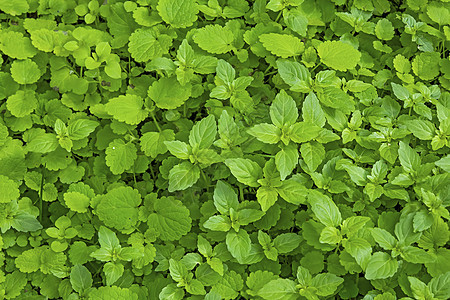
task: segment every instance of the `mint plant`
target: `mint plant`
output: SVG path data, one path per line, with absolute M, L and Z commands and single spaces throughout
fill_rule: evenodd
M 107 0 L 13 0 L 0 0 L 0 263 L 0 299 L 208 299 L 298 300 L 303 299 L 450 299 L 449 207 L 450 203 L 450 113 L 450 2 L 443 0 L 390 1 L 384 0 Z

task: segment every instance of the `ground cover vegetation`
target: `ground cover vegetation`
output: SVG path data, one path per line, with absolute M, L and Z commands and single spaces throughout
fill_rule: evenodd
M 139 0 L 0 0 L 0 299 L 208 299 L 267 299 L 271 300 L 320 299 L 450 299 L 449 203 L 450 65 L 447 46 L 450 40 L 450 1 L 398 0 Z

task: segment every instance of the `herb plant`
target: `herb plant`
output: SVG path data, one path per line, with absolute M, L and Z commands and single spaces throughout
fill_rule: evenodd
M 193 299 L 257 299 L 277 300 L 354 299 L 377 300 L 450 298 L 450 250 L 449 246 L 450 164 L 449 146 L 450 134 L 450 2 L 446 0 L 143 0 L 0 0 L 0 283 L 0 299 Z

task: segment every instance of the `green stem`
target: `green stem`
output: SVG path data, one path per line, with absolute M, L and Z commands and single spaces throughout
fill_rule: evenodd
M 41 172 L 41 180 L 39 194 L 39 210 L 40 212 L 39 219 L 42 224 L 43 212 L 43 200 L 42 196 L 43 194 L 44 176 L 45 167 L 44 167 Z
M 239 194 L 240 200 L 241 202 L 245 201 L 244 197 L 244 193 L 243 186 L 241 185 L 239 185 Z
M 323 63 L 321 62 L 315 66 L 311 71 L 312 72 L 313 71 Z
M 155 114 L 152 110 L 151 114 L 152 120 L 153 118 L 154 123 L 160 133 L 162 131 L 160 126 L 155 116 Z
M 281 17 L 283 10 L 280 10 L 280 11 L 277 16 L 275 20 L 275 22 L 278 22 Z

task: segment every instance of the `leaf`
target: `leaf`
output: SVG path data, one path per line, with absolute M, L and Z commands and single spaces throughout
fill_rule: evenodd
M 298 110 L 295 102 L 292 97 L 287 94 L 283 89 L 277 95 L 272 103 L 270 107 L 270 116 L 273 124 L 279 128 L 283 128 L 285 126 L 289 126 L 295 123 L 298 117 Z
M 243 261 L 248 255 L 250 251 L 251 247 L 251 242 L 250 238 L 248 234 L 245 230 L 242 229 L 237 232 L 233 231 L 228 232 L 226 236 L 226 242 L 227 248 L 231 255 L 239 261 Z
M 99 125 L 99 123 L 95 121 L 86 119 L 78 119 L 73 122 L 69 122 L 68 128 L 67 129 L 70 139 L 75 140 L 79 140 L 88 137 Z
M 338 208 L 334 202 L 330 198 L 315 190 L 310 190 L 308 194 L 308 201 L 311 206 L 311 208 L 315 215 L 319 220 L 324 226 L 337 227 L 341 224 L 342 220 L 341 214 Z
M 184 0 L 180 1 L 172 0 L 163 0 L 158 2 L 157 8 L 160 15 L 164 22 L 165 22 L 176 28 L 184 28 L 192 26 L 197 19 L 198 8 L 196 2 L 192 0 Z
M 157 58 L 162 56 L 168 52 L 172 44 L 172 38 L 165 34 L 159 34 L 156 30 L 148 29 L 137 29 L 129 38 L 128 49 L 132 57 L 138 62 L 146 62 L 152 59 Z
M 68 192 L 64 194 L 64 200 L 68 208 L 73 211 L 80 213 L 87 213 L 90 202 L 90 198 L 87 196 L 79 192 Z
M 297 248 L 302 240 L 299 235 L 298 235 L 294 233 L 285 233 L 279 235 L 273 240 L 274 246 L 278 251 L 281 254 L 289 253 Z
M 428 284 L 430 290 L 436 298 L 445 299 L 450 297 L 450 272 L 447 272 L 442 274 L 437 277 L 431 279 L 431 280 Z
M 394 28 L 391 22 L 387 19 L 380 19 L 377 23 L 375 27 L 375 33 L 378 39 L 385 40 L 387 41 L 392 39 L 394 36 Z
M 230 185 L 220 180 L 217 182 L 213 197 L 214 201 L 214 204 L 216 208 L 221 214 L 228 215 L 230 211 L 230 207 L 237 211 L 239 205 L 238 198 L 236 193 Z
M 381 279 L 385 279 L 393 276 L 397 272 L 398 266 L 398 262 L 394 259 L 390 257 L 387 253 L 381 252 L 375 252 L 367 263 L 367 267 L 365 271 L 365 278 L 369 280 Z
M 264 143 L 273 144 L 277 144 L 280 140 L 281 134 L 281 130 L 272 124 L 262 123 L 263 124 L 258 124 L 246 131 L 250 134 L 255 137 L 260 141 Z
M 319 127 L 323 127 L 325 125 L 326 121 L 325 115 L 323 110 L 318 99 L 315 94 L 311 92 L 308 95 L 305 99 L 302 106 L 302 113 L 303 121 L 309 124 L 313 124 Z
M 142 109 L 143 103 L 142 98 L 136 95 L 123 95 L 110 99 L 105 106 L 107 113 L 111 115 L 120 122 L 124 122 L 131 125 L 135 125 L 140 123 L 148 116 L 148 112 Z
M 431 122 L 424 120 L 419 120 L 415 119 L 417 120 L 412 120 L 407 123 L 408 130 L 416 137 L 422 140 L 431 140 L 435 134 L 435 127 Z
M 372 228 L 370 232 L 375 240 L 383 249 L 387 250 L 391 250 L 395 248 L 397 244 L 397 242 L 395 238 L 387 231 L 383 229 L 379 228 Z
M 327 66 L 331 68 L 335 69 L 339 71 L 346 71 L 355 68 L 359 61 L 361 57 L 361 53 L 352 46 L 343 42 L 339 41 L 326 41 L 319 45 L 317 49 L 318 54 L 322 62 Z
M 291 179 L 284 180 L 280 186 L 276 188 L 276 190 L 282 198 L 286 201 L 295 205 L 304 204 L 305 204 L 308 191 L 305 186 L 297 181 L 293 178 L 289 178 Z
M 140 143 L 141 149 L 146 155 L 155 158 L 159 155 L 167 152 L 167 148 L 165 144 L 166 141 L 174 141 L 175 137 L 173 130 L 169 129 L 165 129 L 160 132 L 147 132 L 142 135 L 140 139 Z
M 260 204 L 262 211 L 266 212 L 267 210 L 275 204 L 278 198 L 278 194 L 277 190 L 271 187 L 267 187 L 263 186 L 259 188 L 258 189 L 256 195 L 259 204 Z
M 203 225 L 204 227 L 214 231 L 218 231 L 227 232 L 231 229 L 231 223 L 230 219 L 226 216 L 222 216 L 220 215 L 218 216 L 213 216 L 206 220 Z
M 72 267 L 70 274 L 70 282 L 72 286 L 72 287 L 76 292 L 81 294 L 92 286 L 93 282 L 92 276 L 88 269 L 84 266 L 79 264 Z
M 217 133 L 217 126 L 213 115 L 209 115 L 209 116 L 196 123 L 192 128 L 189 135 L 189 142 L 191 147 L 201 149 L 209 148 L 213 143 L 216 137 Z
M 141 197 L 138 191 L 128 186 L 123 186 L 112 189 L 104 195 L 98 196 L 98 198 L 93 200 L 95 212 L 101 221 L 107 226 L 115 228 L 118 230 L 134 230 L 134 227 L 138 221 L 138 213 L 137 208 L 141 203 Z
M 154 208 L 154 212 L 149 215 L 147 222 L 148 226 L 158 234 L 160 239 L 164 241 L 174 241 L 179 239 L 190 231 L 192 221 L 189 210 L 184 206 L 182 202 L 171 197 L 163 197 L 155 200 L 153 204 Z
M 299 155 L 297 147 L 292 145 L 290 145 L 285 147 L 280 150 L 275 156 L 275 163 L 280 174 L 281 180 L 285 180 L 286 177 L 290 175 L 298 163 Z
M 344 279 L 330 273 L 321 273 L 323 274 L 319 274 L 313 278 L 311 282 L 311 286 L 317 288 L 317 295 L 322 296 L 328 296 L 334 294 L 339 285 L 343 283 Z
M 200 48 L 210 53 L 217 54 L 222 54 L 230 51 L 234 48 L 233 44 L 234 38 L 233 33 L 227 27 L 223 27 L 217 24 L 213 25 L 208 25 L 204 27 L 199 29 L 194 33 L 193 40 L 198 44 Z
M 192 150 L 190 146 L 186 143 L 179 141 L 165 141 L 164 143 L 167 149 L 173 155 L 178 158 L 187 160 L 191 154 Z
M 403 167 L 407 172 L 411 172 L 419 169 L 421 163 L 420 158 L 420 156 L 416 153 L 417 152 L 413 149 L 407 144 L 402 141 L 400 141 L 399 145 L 399 149 L 398 151 L 400 162 Z
M 110 143 L 105 152 L 106 154 L 106 164 L 110 169 L 112 173 L 116 175 L 121 174 L 132 167 L 137 157 L 137 150 L 133 143 L 126 143 L 121 139 L 116 139 Z
M 163 77 L 153 83 L 148 90 L 148 96 L 155 102 L 156 106 L 162 109 L 174 109 L 179 107 L 187 101 L 191 95 L 191 90 L 189 85 L 183 86 L 177 81 L 175 77 Z
M 183 162 L 171 168 L 169 175 L 169 186 L 168 191 L 171 192 L 182 190 L 184 190 L 192 186 L 197 182 L 200 177 L 200 170 L 198 166 L 194 165 L 189 162 Z
M 295 300 L 299 298 L 298 292 L 294 281 L 287 279 L 278 278 L 267 283 L 264 287 L 259 290 L 257 294 L 264 299 L 271 300 Z
M 303 65 L 299 63 L 286 60 L 277 60 L 278 73 L 284 81 L 286 83 L 290 86 L 292 91 L 301 92 L 306 92 L 310 90 L 311 75 L 307 68 Z M 290 113 L 294 114 L 299 111 L 295 110 Z
M 259 187 L 259 183 L 256 181 L 262 177 L 262 168 L 255 162 L 249 159 L 237 158 L 232 159 L 226 159 L 225 162 L 226 165 L 230 170 L 234 177 L 235 176 L 238 181 L 249 186 L 254 187 Z
M 7 15 L 8 14 L 15 16 L 28 12 L 29 6 L 28 2 L 25 0 L 18 0 L 13 3 L 9 1 L 5 0 L 0 0 L 0 10 L 4 11 Z
M 19 90 L 13 95 L 9 97 L 6 103 L 6 106 L 13 116 L 18 117 L 23 117 L 28 115 L 34 111 L 37 107 L 37 100 L 35 96 L 35 92 L 30 90 L 23 91 Z
M 58 142 L 55 134 L 45 133 L 32 138 L 32 140 L 28 142 L 27 147 L 29 152 L 46 153 L 51 152 L 55 150 L 58 146 Z
M 107 262 L 103 267 L 103 270 L 106 276 L 106 283 L 108 286 L 113 284 L 123 275 L 124 271 L 124 265 L 120 263 Z
M 272 54 L 280 57 L 285 58 L 296 56 L 300 55 L 304 50 L 304 46 L 303 42 L 295 36 L 275 33 L 270 33 L 266 34 L 259 35 L 259 40 L 267 50 L 271 52 Z
M 35 83 L 39 80 L 41 76 L 41 72 L 37 64 L 33 61 L 29 59 L 20 61 L 16 60 L 11 64 L 11 75 L 14 80 L 18 83 L 23 85 Z
M 309 142 L 301 145 L 300 150 L 301 155 L 305 162 L 311 172 L 317 169 L 317 168 L 322 162 L 325 157 L 325 151 L 324 146 L 316 142 Z

